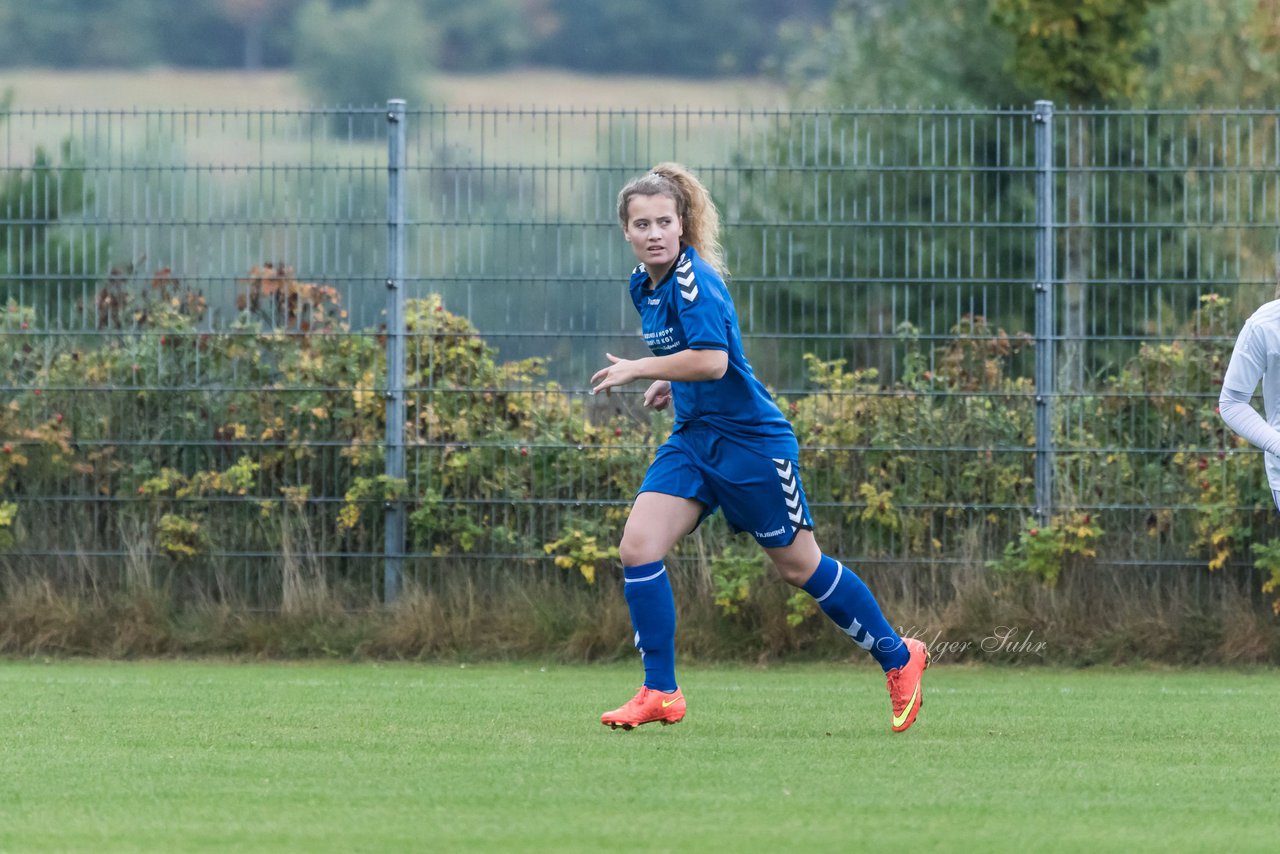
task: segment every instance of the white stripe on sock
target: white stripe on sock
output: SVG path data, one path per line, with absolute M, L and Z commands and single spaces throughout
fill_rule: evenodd
M 624 578 L 624 583 L 636 583 L 650 581 L 662 575 L 666 571 L 664 564 L 656 573 L 642 578 Z
M 816 600 L 819 604 L 827 598 L 833 593 L 839 583 L 844 568 L 842 564 L 837 563 L 838 568 L 833 581 L 829 588 L 821 597 L 817 597 Z

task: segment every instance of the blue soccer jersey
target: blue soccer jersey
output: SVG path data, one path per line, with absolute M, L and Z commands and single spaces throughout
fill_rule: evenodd
M 714 349 L 726 351 L 728 358 L 727 372 L 718 380 L 671 383 L 675 413 L 674 433 L 695 422 L 710 427 L 733 442 L 746 445 L 764 456 L 792 460 L 798 457 L 798 444 L 793 430 L 745 357 L 735 307 L 724 281 L 713 268 L 700 258 L 695 249 L 685 246 L 664 281 L 649 289 L 650 278 L 642 264 L 631 275 L 630 294 L 641 316 L 644 341 L 656 356 L 667 355 L 688 349 Z

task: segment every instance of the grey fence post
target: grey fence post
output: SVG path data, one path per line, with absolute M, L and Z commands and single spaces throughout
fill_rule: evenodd
M 400 98 L 387 101 L 388 141 L 388 256 L 386 323 L 385 456 L 385 473 L 389 485 L 403 483 L 405 478 L 405 331 L 404 327 L 406 254 L 405 249 L 406 102 Z M 406 535 L 405 502 L 397 497 L 385 501 L 384 602 L 388 604 L 396 600 L 401 592 Z
M 1038 100 L 1034 108 L 1036 169 L 1035 176 L 1036 223 L 1035 260 L 1035 328 L 1036 350 L 1035 381 L 1035 485 L 1036 501 L 1035 514 L 1040 525 L 1048 525 L 1052 516 L 1054 502 L 1053 453 L 1053 403 L 1055 395 L 1055 303 L 1054 280 L 1055 275 L 1053 105 L 1052 101 Z

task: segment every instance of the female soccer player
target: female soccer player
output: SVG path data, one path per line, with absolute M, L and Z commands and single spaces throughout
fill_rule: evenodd
M 887 622 L 869 589 L 853 572 L 819 550 L 800 479 L 796 435 L 744 356 L 735 307 L 724 280 L 717 211 L 704 185 L 680 164 L 663 163 L 625 185 L 618 196 L 618 212 L 623 231 L 640 263 L 630 277 L 630 294 L 642 320 L 643 337 L 653 356 L 628 361 L 606 353 L 609 365 L 592 375 L 593 394 L 640 380 L 651 380 L 643 404 L 661 410 L 673 402 L 676 414 L 670 438 L 658 449 L 631 508 L 618 550 L 624 567 L 624 589 L 644 667 L 644 684 L 632 700 L 600 717 L 603 724 L 626 730 L 649 722 L 676 723 L 685 716 L 686 702 L 676 682 L 674 664 L 675 604 L 663 560 L 670 548 L 720 506 L 734 531 L 751 533 L 766 551 L 782 579 L 813 596 L 823 611 L 885 669 L 892 710 L 892 730 L 900 732 L 913 725 L 922 702 L 922 675 L 929 662 L 925 645 L 917 639 L 901 639 Z
M 1259 307 L 1244 324 L 1233 350 L 1223 381 L 1219 402 L 1220 416 L 1232 430 L 1265 452 L 1265 469 L 1275 502 L 1280 508 L 1280 433 L 1274 426 L 1280 419 L 1280 300 L 1274 300 Z M 1252 406 L 1251 399 L 1261 381 L 1266 420 Z

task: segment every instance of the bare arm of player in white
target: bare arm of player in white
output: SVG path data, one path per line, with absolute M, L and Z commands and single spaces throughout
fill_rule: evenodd
M 1280 433 L 1265 420 L 1251 404 L 1252 394 L 1231 389 L 1224 386 L 1220 394 L 1219 409 L 1222 419 L 1232 430 L 1255 446 L 1270 454 L 1280 455 Z
M 688 382 L 716 380 L 724 375 L 728 366 L 728 355 L 726 351 L 715 349 L 689 349 L 662 356 L 651 356 L 633 360 L 622 359 L 611 354 L 605 353 L 612 364 L 596 372 L 591 379 L 593 394 L 643 379 Z

